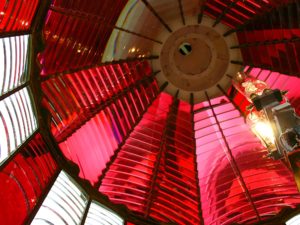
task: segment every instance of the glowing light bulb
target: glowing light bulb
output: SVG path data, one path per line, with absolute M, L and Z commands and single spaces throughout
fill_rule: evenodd
M 270 144 L 275 144 L 275 139 L 273 131 L 271 125 L 269 123 L 261 121 L 260 121 L 255 124 L 254 125 L 252 129 L 256 131 L 253 131 L 258 134 L 260 137 L 264 139 L 264 142 L 269 145 Z
M 272 126 L 271 125 L 266 119 L 263 113 L 264 112 L 255 112 L 257 111 L 250 113 L 247 117 L 247 122 L 251 127 L 251 129 L 256 136 L 261 140 L 262 144 L 270 150 L 275 148 L 275 137 Z

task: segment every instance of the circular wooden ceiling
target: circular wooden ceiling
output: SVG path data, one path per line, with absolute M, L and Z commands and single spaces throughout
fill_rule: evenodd
M 187 91 L 202 91 L 213 86 L 221 80 L 225 73 L 229 64 L 229 49 L 222 35 L 220 34 L 212 28 L 204 25 L 190 25 L 179 29 L 171 34 L 165 42 L 160 53 L 160 60 L 162 72 L 165 74 L 166 79 L 178 88 Z

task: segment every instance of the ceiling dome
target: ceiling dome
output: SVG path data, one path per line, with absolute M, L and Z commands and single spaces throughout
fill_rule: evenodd
M 232 79 L 238 71 L 243 71 L 250 76 L 264 81 L 273 89 L 289 90 L 287 96 L 298 114 L 300 113 L 299 46 L 300 34 L 299 21 L 300 1 L 250 0 L 245 1 L 235 0 L 162 0 L 92 0 L 86 1 L 68 0 L 38 1 L 11 0 L 0 2 L 0 107 L 0 217 L 4 224 L 201 224 L 282 224 L 298 212 L 300 204 L 300 196 L 292 173 L 284 163 L 273 160 L 267 156 L 268 152 L 253 134 L 245 121 L 246 108 L 250 102 L 232 86 Z

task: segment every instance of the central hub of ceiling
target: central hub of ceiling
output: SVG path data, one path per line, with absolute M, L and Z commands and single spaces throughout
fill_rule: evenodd
M 102 62 L 123 59 L 150 56 L 159 56 L 149 61 L 154 72 L 159 86 L 164 86 L 163 90 L 173 96 L 177 96 L 179 99 L 189 102 L 192 95 L 195 104 L 206 100 L 206 91 L 210 98 L 221 96 L 231 86 L 231 79 L 236 73 L 242 69 L 242 66 L 229 62 L 234 61 L 242 61 L 241 53 L 239 48 L 230 48 L 238 45 L 237 35 L 235 33 L 225 36 L 222 35 L 232 29 L 225 24 L 219 23 L 214 26 L 216 20 L 204 15 L 199 25 L 198 16 L 195 10 L 198 6 L 196 1 L 185 1 L 190 6 L 185 8 L 184 19 L 184 23 L 176 10 L 172 11 L 169 10 L 165 11 L 165 7 L 154 7 L 157 9 L 163 9 L 157 13 L 162 16 L 163 23 L 155 18 L 155 16 L 141 4 L 136 4 L 136 12 L 142 13 L 142 17 L 130 12 L 132 5 L 127 8 L 129 14 L 124 15 L 117 25 L 121 27 L 129 27 L 137 33 L 144 35 L 130 35 L 126 32 L 114 32 L 111 37 L 102 60 Z M 165 4 L 165 1 L 156 1 L 160 4 Z M 164 26 L 164 23 L 168 25 L 169 29 Z M 137 23 L 136 17 L 140 18 Z M 133 4 L 137 1 L 132 1 Z
M 201 39 L 197 38 L 191 38 L 186 40 L 188 42 L 185 42 L 179 46 L 178 51 L 175 51 L 174 56 L 175 65 L 177 66 L 178 70 L 182 72 L 184 74 L 193 76 L 199 74 L 200 74 L 207 69 L 211 62 L 212 57 L 212 53 L 210 47 L 204 42 Z
M 190 25 L 179 29 L 171 34 L 164 43 L 160 53 L 160 60 L 161 68 L 167 80 L 179 89 L 192 92 L 203 91 L 217 84 L 222 78 L 226 72 L 230 60 L 229 49 L 222 35 L 210 27 L 203 25 Z

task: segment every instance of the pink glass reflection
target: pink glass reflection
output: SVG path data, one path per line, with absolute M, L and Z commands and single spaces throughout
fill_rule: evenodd
M 277 214 L 285 207 L 294 207 L 300 203 L 300 196 L 298 192 L 291 172 L 279 161 L 275 161 L 267 157 L 267 152 L 256 137 L 252 133 L 237 109 L 236 110 L 232 103 L 220 104 L 224 97 L 211 100 L 212 108 L 208 107 L 206 102 L 197 105 L 194 117 L 195 123 L 196 150 L 197 154 L 198 172 L 203 216 L 206 224 L 225 224 L 255 222 L 269 218 L 269 214 Z

